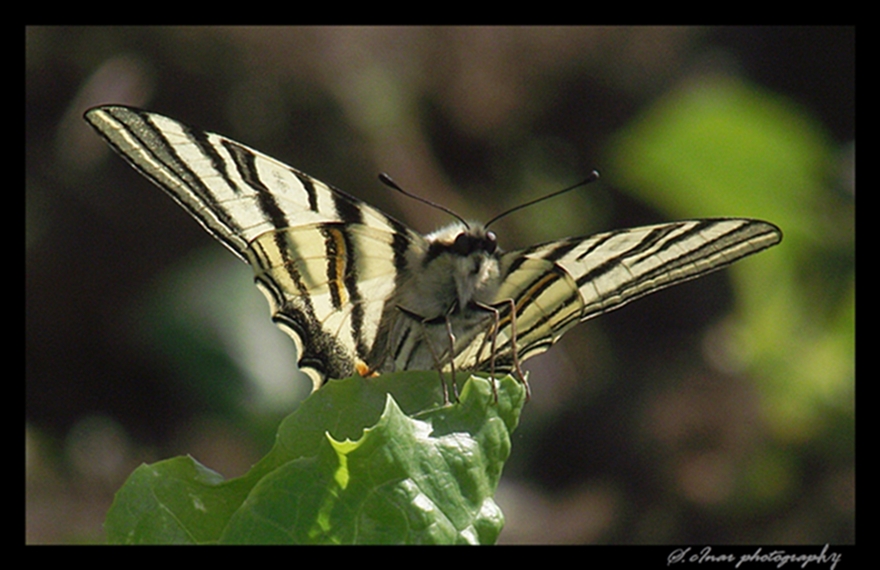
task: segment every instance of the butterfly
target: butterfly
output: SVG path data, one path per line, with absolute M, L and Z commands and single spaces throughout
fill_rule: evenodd
M 446 400 L 449 396 L 443 374 L 463 370 L 514 373 L 525 382 L 519 363 L 548 349 L 571 327 L 649 293 L 708 273 L 781 242 L 781 230 L 769 222 L 740 218 L 697 219 L 612 231 L 585 237 L 567 238 L 503 253 L 495 234 L 484 225 L 468 224 L 462 219 L 425 236 L 355 197 L 229 138 L 197 129 L 162 115 L 125 106 L 111 105 L 89 109 L 84 118 L 123 158 L 186 209 L 206 230 L 254 269 L 256 284 L 268 299 L 273 321 L 295 341 L 300 369 L 311 377 L 316 390 L 329 379 L 405 370 L 439 370 Z

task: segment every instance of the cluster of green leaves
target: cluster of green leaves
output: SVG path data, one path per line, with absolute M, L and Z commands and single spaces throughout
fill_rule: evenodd
M 154 543 L 417 544 L 494 543 L 503 527 L 504 517 L 493 499 L 504 463 L 510 452 L 510 435 L 517 425 L 525 397 L 523 386 L 510 376 L 499 380 L 497 403 L 488 380 L 472 376 L 464 384 L 459 403 L 444 405 L 436 372 L 410 372 L 365 379 L 361 377 L 332 382 L 316 392 L 280 424 L 274 448 L 243 477 L 227 481 L 188 455 L 137 468 L 118 493 L 104 525 L 111 543 Z

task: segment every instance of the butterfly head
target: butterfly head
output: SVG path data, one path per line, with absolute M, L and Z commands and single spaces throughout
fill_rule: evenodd
M 473 224 L 456 223 L 430 234 L 427 238 L 430 245 L 422 268 L 432 272 L 437 271 L 439 275 L 455 282 L 456 299 L 459 307 L 467 307 L 472 301 L 489 302 L 493 298 L 500 279 L 499 252 L 496 234 L 481 225 Z

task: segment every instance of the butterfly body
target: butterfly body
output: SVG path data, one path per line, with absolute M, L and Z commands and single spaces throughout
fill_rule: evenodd
M 133 166 L 170 195 L 222 243 L 255 269 L 255 282 L 268 299 L 273 320 L 295 340 L 301 369 L 311 377 L 317 390 L 328 378 L 403 370 L 453 370 L 518 371 L 520 361 L 546 350 L 573 326 L 655 290 L 708 273 L 779 242 L 782 233 L 770 223 L 742 218 L 691 220 L 559 240 L 503 253 L 493 232 L 480 225 L 460 222 L 423 236 L 375 208 L 292 167 L 220 135 L 206 133 L 155 113 L 119 106 L 103 106 L 88 111 L 84 118 Z

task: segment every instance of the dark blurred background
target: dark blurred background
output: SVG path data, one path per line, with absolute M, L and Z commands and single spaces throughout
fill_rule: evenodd
M 595 167 L 603 174 L 600 182 L 508 217 L 494 228 L 506 250 L 566 236 L 693 217 L 740 216 L 768 219 L 783 228 L 783 244 L 720 273 L 659 293 L 576 328 L 548 353 L 528 361 L 534 398 L 526 407 L 497 499 L 506 516 L 504 543 L 851 543 L 855 542 L 854 393 L 854 29 L 841 27 L 516 27 L 329 27 L 283 28 L 30 27 L 26 31 L 26 542 L 36 543 L 101 542 L 104 516 L 115 491 L 138 464 L 187 453 L 228 477 L 242 474 L 272 446 L 275 425 L 307 395 L 311 384 L 296 371 L 293 344 L 269 322 L 266 302 L 252 285 L 252 271 L 209 237 L 184 211 L 114 155 L 80 117 L 91 106 L 112 102 L 144 107 L 237 139 L 370 202 L 424 233 L 450 221 L 448 216 L 391 192 L 376 181 L 377 172 L 388 171 L 402 186 L 473 219 L 486 219 L 507 208 L 577 182 Z

